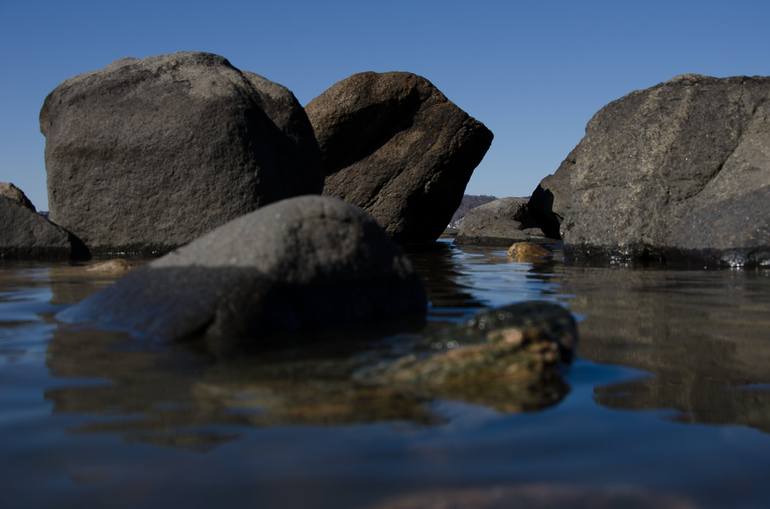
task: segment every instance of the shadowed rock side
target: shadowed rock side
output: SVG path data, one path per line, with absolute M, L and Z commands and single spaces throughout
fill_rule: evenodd
M 46 139 L 46 162 L 51 219 L 77 235 L 93 252 L 164 252 L 183 244 L 228 221 L 274 201 L 302 194 L 320 193 L 323 179 L 311 128 L 302 109 L 288 90 L 255 75 L 242 73 L 222 57 L 206 53 L 184 52 L 142 59 L 122 59 L 100 70 L 83 74 L 62 83 L 46 99 L 40 114 L 40 128 Z
M 60 314 L 63 320 L 95 322 L 107 327 L 118 327 L 162 340 L 176 340 L 199 334 L 226 339 L 262 337 L 274 332 L 345 326 L 389 318 L 424 315 L 426 308 L 425 292 L 417 275 L 406 257 L 374 220 L 358 208 L 333 198 L 317 196 L 307 196 L 282 201 L 236 219 L 184 247 L 132 272 L 112 286 Z
M 56 259 L 64 259 L 72 257 L 74 253 L 78 253 L 77 243 L 69 233 L 49 221 L 21 202 L 0 195 L 0 259 L 35 259 L 39 258 Z
M 493 135 L 484 125 L 469 116 L 450 101 L 426 79 L 413 74 L 401 72 L 379 73 L 367 72 L 354 75 L 337 83 L 307 105 L 306 110 L 318 140 L 326 176 L 324 194 L 334 196 L 361 207 L 372 215 L 398 242 L 405 243 L 433 241 L 443 232 L 461 201 L 466 184 L 491 144 Z
M 682 421 L 715 424 L 740 424 L 770 432 L 770 345 L 767 341 L 770 321 L 766 311 L 769 301 L 765 276 L 751 272 L 730 272 L 727 282 L 725 272 L 679 271 L 638 271 L 589 268 L 574 268 L 564 274 L 564 292 L 576 295 L 570 304 L 575 312 L 587 316 L 581 323 L 581 356 L 596 362 L 625 365 L 649 372 L 631 380 L 594 389 L 598 403 L 614 408 L 631 409 L 677 409 L 676 418 Z
M 574 258 L 613 257 L 670 261 L 693 259 L 702 262 L 733 265 L 770 264 L 770 82 L 770 77 L 738 77 L 719 79 L 695 75 L 685 75 L 645 90 L 634 92 L 604 107 L 588 123 L 585 137 L 563 162 L 554 175 L 545 178 L 532 196 L 528 207 L 547 236 L 561 235 L 568 255 Z
M 527 209 L 528 198 L 507 197 L 495 200 L 469 210 L 459 224 L 456 240 L 457 244 L 468 244 L 510 246 L 512 242 L 528 240 L 547 240 L 540 229 L 530 227 Z

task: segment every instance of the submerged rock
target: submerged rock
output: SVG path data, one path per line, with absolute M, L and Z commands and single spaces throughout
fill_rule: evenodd
M 0 182 L 0 197 L 5 197 L 27 208 L 32 211 L 36 211 L 36 209 L 32 203 L 27 197 L 22 190 L 17 187 L 12 183 Z
M 482 312 L 464 325 L 443 330 L 433 339 L 433 343 L 447 345 L 447 349 L 436 352 L 410 354 L 390 362 L 362 369 L 355 376 L 356 380 L 367 385 L 380 385 L 390 388 L 422 392 L 433 397 L 441 397 L 488 405 L 504 411 L 518 411 L 543 407 L 561 399 L 567 390 L 560 374 L 560 366 L 570 363 L 578 340 L 576 324 L 570 312 L 561 306 L 550 302 L 530 301 Z
M 59 315 L 62 320 L 76 322 L 94 322 L 103 326 L 130 330 L 159 340 L 174 340 L 196 335 L 224 338 L 254 338 L 277 332 L 322 329 L 425 314 L 426 296 L 421 283 L 407 258 L 373 219 L 356 207 L 330 197 L 306 196 L 282 201 L 229 222 L 186 246 L 130 273 L 112 286 L 90 297 Z
M 685 75 L 645 90 L 634 92 L 605 106 L 588 123 L 585 137 L 567 157 L 556 172 L 542 181 L 529 202 L 530 212 L 547 235 L 562 235 L 567 256 L 675 261 L 685 259 L 733 265 L 770 265 L 770 88 L 770 77 L 737 77 L 721 79 L 695 75 Z
M 484 125 L 472 118 L 450 101 L 429 81 L 414 74 L 402 72 L 377 73 L 366 72 L 351 76 L 337 83 L 307 105 L 306 110 L 316 134 L 326 175 L 324 194 L 334 196 L 361 207 L 372 215 L 397 241 L 406 243 L 433 241 L 443 232 L 461 201 L 468 180 L 490 146 L 493 135 Z
M 72 246 L 76 241 L 67 231 L 52 223 L 29 207 L 22 201 L 0 196 L 0 259 L 70 258 L 79 251 Z
M 318 153 L 306 115 L 290 91 L 265 79 L 236 69 L 225 58 L 208 53 L 184 52 L 141 59 L 121 59 L 103 69 L 66 80 L 48 95 L 40 113 L 40 128 L 46 139 L 46 161 L 51 219 L 81 238 L 93 252 L 162 252 L 180 246 L 222 224 L 266 204 L 296 195 L 321 193 L 323 177 Z
M 546 240 L 539 228 L 528 228 L 527 206 L 528 198 L 507 197 L 498 199 L 471 209 L 459 223 L 456 241 L 459 244 L 471 244 L 509 246 L 511 242 L 535 239 Z
M 542 260 L 551 257 L 553 253 L 548 249 L 541 245 L 529 242 L 516 242 L 507 249 L 507 255 L 516 262 L 532 262 Z

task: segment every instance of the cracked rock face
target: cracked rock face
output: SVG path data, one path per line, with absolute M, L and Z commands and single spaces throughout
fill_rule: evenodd
M 443 232 L 461 201 L 468 180 L 490 146 L 493 135 L 484 125 L 471 117 L 449 100 L 429 81 L 414 74 L 402 72 L 377 73 L 367 72 L 351 76 L 337 83 L 307 105 L 306 110 L 319 143 L 326 177 L 323 194 L 334 196 L 365 209 L 398 241 L 403 243 L 433 241 Z
M 46 99 L 40 114 L 40 128 L 46 139 L 46 161 L 51 219 L 81 238 L 93 252 L 164 252 L 183 244 L 235 218 L 269 203 L 297 195 L 321 193 L 323 177 L 317 148 L 307 116 L 290 91 L 259 76 L 240 71 L 219 55 L 195 52 L 182 52 L 141 59 L 125 58 L 97 71 L 83 74 L 61 83 Z
M 530 200 L 529 209 L 547 235 L 561 235 L 567 252 L 576 257 L 599 257 L 646 258 L 664 261 L 682 259 L 741 265 L 764 265 L 770 262 L 770 78 L 740 77 L 721 79 L 695 75 L 684 75 L 645 90 L 634 92 L 605 106 L 588 123 L 585 137 L 567 157 L 555 173 L 542 181 Z

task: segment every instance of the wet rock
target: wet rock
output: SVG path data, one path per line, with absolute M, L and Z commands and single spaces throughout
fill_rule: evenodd
M 441 397 L 474 403 L 491 405 L 502 411 L 512 412 L 545 407 L 561 399 L 568 390 L 560 375 L 559 367 L 571 361 L 578 338 L 576 324 L 570 312 L 559 305 L 547 302 L 530 301 L 482 312 L 464 325 L 442 331 L 433 340 L 434 344 L 449 345 L 446 350 L 424 354 L 409 354 L 392 362 L 362 369 L 355 376 L 356 380 L 367 385 L 381 385 L 392 389 L 407 388 L 411 391 L 422 391 L 432 397 Z
M 770 264 L 770 100 L 770 77 L 737 77 L 721 79 L 687 74 L 645 90 L 634 92 L 605 106 L 588 123 L 585 137 L 567 157 L 556 172 L 542 181 L 529 202 L 530 211 L 547 235 L 562 235 L 566 254 L 575 258 L 644 259 L 668 262 L 681 260 L 734 265 Z
M 456 242 L 460 244 L 493 245 L 508 246 L 514 241 L 535 239 L 546 240 L 541 231 L 536 228 L 528 228 L 527 207 L 528 198 L 507 197 L 498 199 L 471 209 L 459 223 Z
M 40 128 L 46 139 L 46 161 L 51 219 L 81 238 L 94 253 L 128 252 L 157 253 L 175 248 L 228 221 L 274 201 L 301 194 L 321 193 L 322 176 L 311 128 L 301 107 L 287 90 L 260 77 L 242 73 L 222 57 L 206 53 L 185 52 L 140 59 L 123 59 L 95 72 L 79 75 L 60 84 L 46 99 L 40 114 Z
M 85 270 L 92 273 L 111 274 L 121 274 L 130 271 L 132 267 L 129 262 L 123 259 L 113 259 L 86 266 Z
M 224 338 L 262 337 L 275 332 L 336 327 L 392 318 L 424 315 L 426 308 L 426 296 L 421 283 L 407 258 L 373 219 L 356 207 L 329 197 L 307 196 L 282 201 L 232 221 L 174 252 L 132 272 L 112 286 L 60 314 L 62 320 L 95 322 L 103 326 L 127 329 L 160 340 L 174 340 L 196 335 Z
M 34 259 L 38 258 L 51 259 L 69 258 L 74 255 L 77 250 L 73 250 L 73 244 L 74 240 L 69 233 L 35 212 L 22 202 L 0 195 L 0 259 Z
M 23 191 L 11 183 L 0 182 L 0 197 L 4 197 L 16 202 L 32 211 L 36 211 L 35 207 L 23 192 Z
M 410 73 L 400 72 L 380 73 L 367 72 L 354 75 L 337 83 L 307 105 L 306 110 L 314 129 L 320 147 L 326 178 L 323 194 L 334 196 L 361 207 L 368 212 L 398 241 L 404 243 L 433 241 L 443 232 L 461 201 L 465 187 L 474 169 L 482 159 L 492 140 L 492 134 L 484 125 L 472 118 L 450 101 L 426 79 Z
M 552 252 L 548 249 L 539 244 L 528 242 L 516 242 L 507 249 L 507 255 L 516 262 L 524 263 L 529 261 L 529 263 L 539 261 L 548 258 L 552 256 Z

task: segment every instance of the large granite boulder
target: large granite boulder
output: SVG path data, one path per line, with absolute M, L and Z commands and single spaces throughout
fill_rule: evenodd
M 89 322 L 128 330 L 160 340 L 172 340 L 200 334 L 221 338 L 262 337 L 278 331 L 314 330 L 424 314 L 426 309 L 426 295 L 419 279 L 405 255 L 373 219 L 360 209 L 330 197 L 304 196 L 275 203 L 227 223 L 184 247 L 130 273 L 112 286 L 90 297 L 59 315 L 64 321 Z
M 32 208 L 22 201 L 10 198 L 2 194 L 0 198 L 0 259 L 61 258 L 70 258 L 73 254 L 73 238 L 68 232 L 55 225 L 39 214 Z
M 528 224 L 527 209 L 528 198 L 508 197 L 494 200 L 469 210 L 459 222 L 456 240 L 457 244 L 469 244 L 510 246 L 512 242 L 531 240 L 546 240 L 539 228 L 533 228 Z
M 321 193 L 323 176 L 312 129 L 303 110 L 290 91 L 263 78 L 234 68 L 225 58 L 208 53 L 184 52 L 141 59 L 121 59 L 101 70 L 83 74 L 62 83 L 46 99 L 40 114 L 41 131 L 46 137 L 46 161 L 51 219 L 79 236 L 95 252 L 164 252 L 183 244 L 224 223 L 268 203 L 296 195 Z
M 696 75 L 685 75 L 645 90 L 634 92 L 605 106 L 588 123 L 585 136 L 554 174 L 544 179 L 531 198 L 528 208 L 547 235 L 562 235 L 567 256 L 633 259 L 648 259 L 668 262 L 681 260 L 734 265 L 770 264 L 770 78 L 753 77 L 714 78 Z
M 398 241 L 404 243 L 433 241 L 443 232 L 461 201 L 468 180 L 490 146 L 493 135 L 485 126 L 471 117 L 450 101 L 426 79 L 410 73 L 398 72 L 380 73 L 367 72 L 354 75 L 337 83 L 307 105 L 306 110 L 316 134 L 326 175 L 324 194 L 335 196 L 365 209 Z

